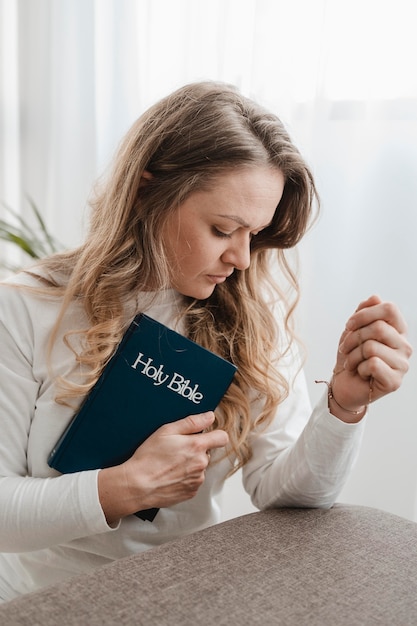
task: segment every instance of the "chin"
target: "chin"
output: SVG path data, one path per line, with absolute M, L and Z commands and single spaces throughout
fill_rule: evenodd
M 198 300 L 205 300 L 209 298 L 214 292 L 216 286 L 215 286 L 201 288 L 177 289 L 182 295 Z

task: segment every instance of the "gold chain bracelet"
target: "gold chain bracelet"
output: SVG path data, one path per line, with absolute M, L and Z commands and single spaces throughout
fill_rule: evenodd
M 369 389 L 368 404 L 363 407 L 362 409 L 355 411 L 346 408 L 339 404 L 339 403 L 334 396 L 332 385 L 333 377 L 330 382 L 323 380 L 315 380 L 315 383 L 318 384 L 323 383 L 327 385 L 328 389 L 328 401 L 333 400 L 336 405 L 341 409 L 346 412 L 353 415 L 358 415 L 362 413 L 369 405 L 372 401 L 373 387 L 373 379 L 374 378 L 370 377 L 369 384 Z

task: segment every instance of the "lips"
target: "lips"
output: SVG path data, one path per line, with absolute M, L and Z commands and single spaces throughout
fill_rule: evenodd
M 233 271 L 232 269 L 232 271 L 225 273 L 227 274 L 222 273 L 216 274 L 212 274 L 210 275 L 211 277 L 222 278 L 226 279 L 230 277 L 232 275 Z
M 226 281 L 226 279 L 230 277 L 233 272 L 231 272 L 227 274 L 209 275 L 208 276 L 209 280 L 216 284 L 219 284 L 225 281 Z

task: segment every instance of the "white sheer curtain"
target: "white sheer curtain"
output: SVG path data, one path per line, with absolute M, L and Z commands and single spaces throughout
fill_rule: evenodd
M 87 200 L 93 182 L 106 165 L 123 132 L 149 104 L 185 82 L 202 79 L 219 79 L 237 84 L 243 92 L 266 104 L 281 116 L 315 172 L 323 206 L 321 219 L 301 246 L 303 296 L 299 313 L 301 330 L 309 352 L 306 372 L 313 399 L 324 390 L 315 388 L 314 378 L 329 377 L 339 334 L 358 302 L 374 292 L 399 303 L 408 319 L 411 341 L 417 346 L 417 300 L 414 274 L 417 268 L 417 73 L 414 68 L 417 51 L 413 0 L 291 0 L 35 0 L 0 0 L 0 200 L 26 214 L 24 194 L 32 196 L 55 235 L 70 247 L 80 241 L 87 213 Z M 414 364 L 401 391 L 373 406 L 357 467 L 341 496 L 341 500 L 376 506 L 417 520 L 417 477 L 416 370 Z M 243 496 L 235 497 L 233 481 L 226 503 L 226 516 L 248 509 Z

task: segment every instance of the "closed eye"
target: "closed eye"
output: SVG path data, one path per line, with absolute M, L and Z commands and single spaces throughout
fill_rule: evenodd
M 234 233 L 227 233 L 218 229 L 219 228 L 213 227 L 212 228 L 213 232 L 216 237 L 223 238 L 231 238 L 233 234 Z M 251 239 L 257 236 L 261 231 L 256 231 L 258 232 L 249 233 L 250 239 Z
M 225 238 L 231 238 L 232 234 L 230 233 L 226 233 L 213 226 L 212 229 L 213 233 L 216 237 Z

